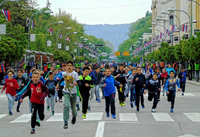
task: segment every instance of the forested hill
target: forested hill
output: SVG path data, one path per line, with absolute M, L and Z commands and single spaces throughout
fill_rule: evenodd
M 103 25 L 86 25 L 84 26 L 85 32 L 86 33 L 89 35 L 93 35 L 97 37 L 98 38 L 103 38 L 105 40 L 109 40 L 113 44 L 115 49 L 113 50 L 117 51 L 118 50 L 118 46 L 122 43 L 129 38 L 127 34 L 128 34 L 129 30 L 130 24 L 122 24 L 110 25 L 107 24 Z

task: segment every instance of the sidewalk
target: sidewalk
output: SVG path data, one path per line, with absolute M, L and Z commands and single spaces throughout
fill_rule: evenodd
M 200 86 L 200 82 L 196 82 L 196 80 L 194 79 L 192 80 L 187 80 L 187 83 L 194 84 L 195 85 Z

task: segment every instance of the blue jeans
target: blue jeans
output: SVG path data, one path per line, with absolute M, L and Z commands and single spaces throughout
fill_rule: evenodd
M 128 94 L 129 94 L 130 86 L 129 84 L 126 84 L 125 89 L 125 99 Z
M 15 97 L 15 101 L 18 101 L 17 108 L 20 108 L 20 103 L 21 105 L 20 100 L 22 95 L 18 95 L 20 96 Z M 21 91 L 16 91 L 16 93 L 19 93 Z
M 99 100 L 100 99 L 99 88 L 99 84 L 95 86 L 95 90 L 96 100 Z
M 14 96 L 9 95 L 11 94 L 6 94 L 6 95 L 8 99 L 8 108 L 9 112 L 11 112 L 14 105 Z
M 56 89 L 55 91 L 55 99 L 57 99 L 58 95 L 58 91 Z
M 130 103 L 134 101 L 132 100 L 136 101 L 136 96 L 135 89 L 130 89 Z

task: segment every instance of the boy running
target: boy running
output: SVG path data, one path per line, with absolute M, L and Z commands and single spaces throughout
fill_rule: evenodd
M 184 96 L 185 89 L 187 76 L 187 73 L 184 68 L 181 68 L 181 72 L 180 72 L 178 77 L 180 80 L 180 87 L 182 91 L 182 96 Z
M 139 112 L 139 100 L 141 96 L 141 102 L 142 108 L 145 108 L 144 103 L 144 97 L 143 95 L 144 91 L 145 86 L 146 88 L 146 83 L 145 76 L 141 73 L 141 69 L 139 66 L 137 69 L 137 73 L 134 78 L 133 80 L 133 84 L 137 85 L 135 87 L 136 94 L 136 98 L 137 112 Z
M 168 102 L 171 102 L 171 108 L 170 112 L 173 113 L 173 110 L 175 101 L 176 89 L 176 84 L 178 87 L 178 91 L 180 91 L 180 85 L 178 79 L 174 78 L 175 73 L 173 72 L 175 71 L 171 71 L 170 73 L 170 77 L 171 78 L 167 79 L 165 87 L 166 91 L 168 95 L 167 94 L 168 98 Z
M 151 101 L 152 101 L 153 98 L 154 100 L 152 108 L 152 111 L 150 112 L 154 113 L 156 112 L 155 110 L 157 106 L 159 96 L 158 92 L 159 93 L 161 89 L 160 90 L 160 85 L 157 74 L 155 72 L 153 75 L 153 78 L 149 80 L 149 82 L 146 87 L 147 87 L 148 91 L 149 91 L 148 94 L 148 100 Z
M 105 71 L 106 75 L 102 80 L 100 83 L 100 86 L 103 87 L 104 94 L 105 98 L 105 102 L 106 108 L 105 107 L 107 117 L 109 117 L 110 116 L 109 111 L 109 107 L 111 104 L 111 115 L 113 119 L 116 119 L 115 103 L 115 93 L 116 93 L 115 89 L 115 85 L 120 86 L 118 87 L 122 87 L 122 85 L 118 82 L 115 80 L 113 76 L 111 76 L 111 70 L 110 68 L 106 68 Z
M 46 97 L 47 103 L 47 111 L 51 110 L 50 109 L 50 105 L 51 106 L 52 116 L 54 115 L 54 111 L 55 101 L 54 103 L 55 95 L 55 88 L 57 84 L 57 83 L 54 79 L 54 74 L 51 72 L 50 71 L 48 78 L 50 79 L 46 81 L 45 85 L 47 88 L 49 92 L 49 94 L 47 98 Z
M 135 103 L 136 104 L 135 90 L 135 86 L 136 85 L 132 84 L 134 78 L 137 73 L 136 68 L 133 68 L 132 71 L 132 73 L 128 79 L 127 82 L 128 83 L 130 84 L 130 105 L 132 109 L 133 107 L 133 100 Z
M 32 81 L 33 81 L 29 86 L 27 90 L 22 96 L 21 100 L 19 101 L 22 103 L 24 98 L 27 96 L 31 97 L 30 98 L 31 103 L 32 107 L 32 108 L 31 125 L 32 129 L 30 133 L 31 134 L 35 134 L 35 129 L 37 113 L 38 110 L 38 114 L 41 121 L 44 120 L 45 117 L 44 112 L 44 101 L 45 97 L 49 94 L 48 90 L 45 86 L 40 80 L 39 82 L 40 76 L 39 72 L 37 72 L 37 71 L 32 74 Z
M 7 71 L 8 79 L 5 80 L 5 83 L 3 88 L 1 92 L 2 94 L 6 87 L 6 95 L 8 99 L 8 105 L 9 115 L 13 115 L 12 110 L 12 109 L 14 105 L 14 97 L 16 93 L 16 91 L 19 87 L 19 86 L 16 80 L 14 79 L 13 78 L 14 74 L 14 70 L 11 70 L 11 69 Z
M 67 129 L 68 127 L 69 114 L 70 108 L 70 106 L 71 104 L 72 114 L 73 117 L 71 123 L 74 124 L 76 123 L 76 102 L 77 88 L 76 86 L 78 85 L 77 82 L 79 79 L 78 75 L 74 70 L 73 72 L 74 65 L 73 61 L 68 61 L 67 64 L 67 72 L 63 72 L 62 75 L 63 78 L 60 81 L 58 85 L 57 83 L 57 89 L 58 89 L 60 84 L 64 81 L 63 96 L 64 94 L 64 106 L 63 111 L 64 127 L 62 128 Z
M 82 114 L 83 112 L 82 118 L 85 119 L 86 119 L 86 114 L 88 109 L 88 105 L 90 94 L 89 92 L 91 87 L 95 87 L 94 86 L 92 79 L 89 75 L 90 71 L 90 68 L 88 67 L 84 67 L 83 70 L 83 75 L 80 75 L 79 78 L 80 80 L 78 82 L 80 97 L 82 102 Z
M 17 76 L 15 79 L 20 87 L 18 87 L 20 88 L 16 90 L 16 93 L 19 93 L 23 88 L 25 84 L 25 79 L 26 78 L 22 77 L 23 71 L 22 69 L 18 69 Z M 20 109 L 20 105 L 21 103 L 20 102 L 21 96 L 17 96 L 15 99 L 15 101 L 18 101 L 18 103 L 16 111 L 19 112 L 20 112 L 19 107 Z

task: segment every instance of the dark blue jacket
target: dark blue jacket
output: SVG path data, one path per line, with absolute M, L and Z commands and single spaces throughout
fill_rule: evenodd
M 186 82 L 187 74 L 187 72 L 185 70 L 184 72 L 180 72 L 178 77 L 180 80 L 180 82 Z M 182 78 L 182 76 L 183 76 L 183 77 Z
M 110 75 L 111 76 L 105 76 L 100 83 L 100 87 L 103 88 L 104 93 L 104 97 L 105 95 L 107 97 L 116 92 L 115 89 L 115 85 L 119 86 L 121 84 L 115 80 L 114 77 Z M 103 87 L 104 84 L 106 84 L 106 87 Z
M 92 79 L 92 80 L 94 84 L 97 80 L 97 77 L 95 75 L 93 70 L 89 75 Z
M 96 76 L 97 80 L 95 81 L 95 85 L 98 85 L 101 81 L 103 77 L 105 77 L 100 71 L 97 75 L 96 71 L 94 71 L 94 75 Z

